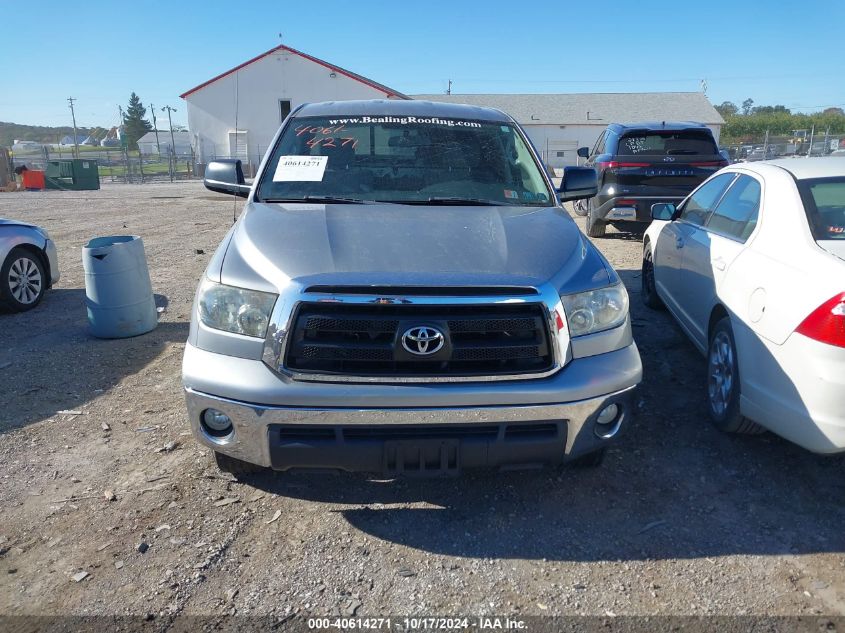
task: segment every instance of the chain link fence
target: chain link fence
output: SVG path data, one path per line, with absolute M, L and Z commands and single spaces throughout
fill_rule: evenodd
M 97 160 L 101 183 L 117 182 L 124 183 L 139 183 L 185 180 L 201 176 L 197 172 L 194 151 L 169 154 L 165 153 L 140 153 L 136 150 L 126 150 L 122 148 L 103 148 L 80 146 L 78 157 L 83 160 Z M 60 148 L 44 146 L 30 150 L 12 151 L 11 156 L 12 169 L 23 165 L 30 169 L 44 170 L 48 161 L 75 158 L 73 148 Z
M 813 134 L 809 131 L 802 131 L 789 135 L 767 135 L 730 140 L 722 139 L 721 148 L 727 152 L 732 161 L 738 162 L 743 161 L 751 162 L 761 160 L 795 157 L 841 155 L 845 158 L 845 135 L 823 134 Z

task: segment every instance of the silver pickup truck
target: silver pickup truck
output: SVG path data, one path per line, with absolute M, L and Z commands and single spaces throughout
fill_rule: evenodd
M 643 372 L 632 334 L 627 293 L 616 272 L 579 230 L 560 202 L 596 195 L 596 172 L 586 168 L 566 168 L 562 187 L 557 191 L 523 130 L 511 117 L 493 109 L 419 101 L 324 102 L 299 107 L 284 121 L 251 186 L 245 183 L 239 160 L 210 162 L 204 180 L 209 189 L 247 198 L 244 210 L 213 256 L 198 289 L 183 364 L 183 381 L 195 439 L 213 450 L 220 469 L 240 476 L 260 468 L 337 470 L 424 475 L 453 474 L 470 467 L 529 467 L 573 461 L 596 464 L 632 415 L 632 394 Z

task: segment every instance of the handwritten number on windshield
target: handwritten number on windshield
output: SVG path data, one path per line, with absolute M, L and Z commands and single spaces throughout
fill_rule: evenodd
M 323 137 L 315 136 L 305 142 L 307 146 L 312 149 L 320 147 L 329 148 L 345 147 L 349 145 L 354 149 L 358 145 L 358 140 L 352 137 Z

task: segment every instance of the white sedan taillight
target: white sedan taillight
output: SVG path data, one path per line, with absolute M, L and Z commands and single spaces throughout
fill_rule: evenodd
M 840 347 L 845 347 L 845 293 L 841 293 L 826 302 L 808 316 L 797 328 L 796 332 L 820 342 Z

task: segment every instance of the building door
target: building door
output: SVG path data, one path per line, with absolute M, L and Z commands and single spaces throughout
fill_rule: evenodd
M 290 113 L 292 108 L 292 104 L 290 99 L 280 99 L 279 101 L 280 119 L 280 123 L 284 121 Z

